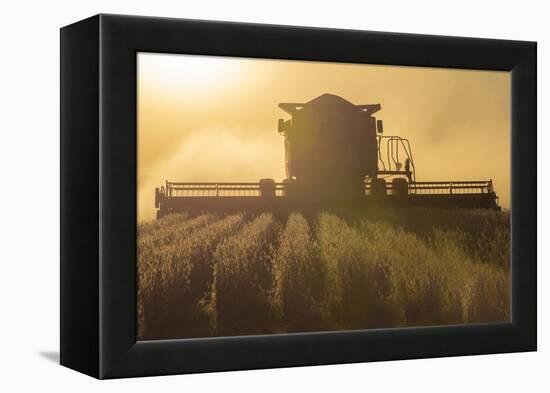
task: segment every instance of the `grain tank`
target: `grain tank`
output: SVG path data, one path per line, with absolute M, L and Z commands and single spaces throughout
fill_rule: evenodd
M 365 193 L 365 177 L 375 178 L 378 172 L 377 122 L 373 115 L 381 108 L 379 104 L 367 105 L 356 105 L 338 96 L 330 94 L 324 94 L 306 103 L 282 103 L 278 106 L 292 117 L 288 120 L 279 119 L 279 132 L 284 135 L 286 179 L 286 183 L 293 183 L 291 190 L 296 196 L 321 200 L 350 200 L 363 197 Z

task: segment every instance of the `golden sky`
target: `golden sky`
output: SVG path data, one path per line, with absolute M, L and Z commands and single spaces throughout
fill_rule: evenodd
M 418 181 L 493 180 L 501 206 L 508 208 L 510 202 L 510 74 L 506 72 L 281 60 L 143 53 L 138 53 L 138 221 L 154 219 L 154 189 L 166 181 L 257 181 L 261 178 L 273 178 L 280 182 L 284 177 L 284 138 L 277 133 L 277 119 L 289 117 L 277 105 L 282 102 L 306 102 L 324 93 L 336 94 L 355 104 L 381 104 L 382 110 L 374 116 L 384 121 L 384 133 L 408 138 L 411 143 Z

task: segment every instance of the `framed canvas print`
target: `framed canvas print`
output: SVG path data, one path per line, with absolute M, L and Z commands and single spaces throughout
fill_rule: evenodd
M 526 351 L 536 350 L 536 43 L 527 42 L 107 15 L 100 15 L 61 28 L 61 364 L 98 378 L 106 378 Z

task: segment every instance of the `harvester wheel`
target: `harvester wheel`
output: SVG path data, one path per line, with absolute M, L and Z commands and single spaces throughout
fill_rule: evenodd
M 386 196 L 386 182 L 384 179 L 376 178 L 371 181 L 370 186 L 370 192 L 373 197 L 378 198 L 382 198 Z
M 392 180 L 392 194 L 395 195 L 400 196 L 404 196 L 408 195 L 408 183 L 406 179 L 400 178 L 396 178 Z
M 275 179 L 264 178 L 266 179 L 260 179 L 259 182 L 259 188 L 260 196 L 263 197 L 275 197 L 276 195 L 276 184 L 274 180 Z

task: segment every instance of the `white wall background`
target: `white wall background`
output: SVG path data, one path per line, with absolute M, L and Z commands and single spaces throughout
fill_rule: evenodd
M 266 1 L 165 1 L 161 0 L 27 1 L 5 1 L 1 6 L 0 115 L 0 240 L 0 391 L 94 391 L 101 388 L 105 391 L 217 391 L 260 392 L 305 391 L 322 392 L 348 391 L 490 392 L 549 391 L 548 365 L 550 361 L 548 334 L 549 313 L 542 309 L 548 302 L 550 280 L 544 265 L 550 254 L 545 244 L 549 231 L 544 224 L 539 225 L 539 353 L 533 353 L 392 362 L 164 377 L 99 382 L 57 365 L 59 317 L 58 295 L 59 277 L 59 27 L 100 12 L 372 30 L 529 40 L 539 41 L 539 202 L 539 223 L 550 222 L 550 214 L 545 202 L 550 192 L 546 174 L 550 169 L 544 150 L 550 146 L 550 137 L 544 131 L 543 115 L 547 109 L 543 96 L 550 88 L 543 67 L 549 63 L 545 44 L 550 43 L 548 10 L 543 1 L 416 1 L 306 1 L 288 0 Z

